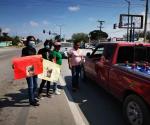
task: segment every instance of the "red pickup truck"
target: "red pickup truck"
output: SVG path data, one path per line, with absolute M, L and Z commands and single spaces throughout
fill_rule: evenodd
M 82 79 L 91 78 L 89 79 L 95 80 L 94 81 L 116 97 L 123 102 L 123 114 L 128 124 L 133 125 L 150 125 L 150 44 L 142 43 L 136 43 L 122 42 L 114 43 L 108 42 L 110 43 L 100 43 L 91 54 L 87 53 L 85 60 L 81 69 L 81 75 Z

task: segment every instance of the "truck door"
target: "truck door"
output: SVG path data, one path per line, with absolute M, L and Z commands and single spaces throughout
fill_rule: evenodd
M 114 53 L 115 47 L 115 45 L 113 44 L 106 44 L 104 47 L 103 55 L 101 57 L 99 61 L 98 63 L 97 61 L 96 67 L 97 71 L 97 75 L 98 83 L 106 89 L 109 89 L 109 75 L 111 74 L 109 74 L 112 64 L 112 58 Z
M 97 82 L 97 71 L 96 67 L 97 61 L 98 63 L 100 59 L 104 50 L 104 46 L 102 45 L 99 46 L 95 49 L 91 55 L 87 60 L 86 65 L 87 66 L 86 69 L 89 77 L 95 81 L 96 80 Z

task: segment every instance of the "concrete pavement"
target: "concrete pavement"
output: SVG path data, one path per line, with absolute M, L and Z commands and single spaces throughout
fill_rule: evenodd
M 44 99 L 40 100 L 40 106 L 38 107 L 29 106 L 28 102 L 27 87 L 26 81 L 25 79 L 13 81 L 13 71 L 11 67 L 11 61 L 13 57 L 15 57 L 20 56 L 21 50 L 22 49 L 15 49 L 13 50 L 6 51 L 2 51 L 3 53 L 1 57 L 0 55 L 1 62 L 0 69 L 1 67 L 0 78 L 0 90 L 1 88 L 0 95 L 0 125 L 51 125 L 85 125 L 84 121 L 82 119 L 78 110 L 74 104 L 73 100 L 71 105 L 70 101 L 67 95 L 66 95 L 64 90 L 61 91 L 62 95 L 55 95 L 51 98 L 44 97 Z M 65 84 L 66 84 L 62 79 L 60 82 L 64 87 L 65 89 Z M 38 81 L 39 85 L 41 80 Z M 72 107 L 74 108 L 69 108 Z

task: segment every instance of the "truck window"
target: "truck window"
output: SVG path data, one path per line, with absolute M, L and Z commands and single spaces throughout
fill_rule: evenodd
M 130 47 L 126 46 L 127 47 L 120 47 L 118 53 L 117 63 L 124 63 L 125 61 L 129 61 L 129 63 L 133 63 L 134 55 L 134 47 Z
M 134 61 L 141 62 L 147 61 L 147 47 L 140 47 L 136 46 L 134 49 Z
M 125 63 L 123 62 L 128 61 L 130 63 L 134 63 L 135 61 L 138 62 L 142 63 L 146 61 L 150 62 L 150 47 L 140 46 L 132 46 L 128 47 L 120 47 L 118 53 L 117 63 Z
M 104 46 L 101 46 L 99 47 L 92 53 L 91 58 L 100 58 L 104 52 Z
M 115 45 L 106 45 L 105 48 L 104 55 L 107 60 L 111 60 L 113 54 L 115 49 Z
M 147 61 L 150 62 L 150 47 L 147 47 Z

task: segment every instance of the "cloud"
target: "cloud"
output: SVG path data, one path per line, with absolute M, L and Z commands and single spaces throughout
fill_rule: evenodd
M 80 10 L 80 8 L 77 4 L 76 6 L 70 6 L 69 5 L 68 10 L 72 12 L 76 12 Z
M 32 27 L 38 27 L 40 25 L 38 23 L 34 21 L 31 21 L 29 22 Z
M 9 33 L 11 30 L 10 28 L 5 28 L 4 27 L 3 32 Z
M 92 22 L 95 21 L 95 18 L 91 17 L 89 17 L 88 20 Z
M 48 25 L 50 23 L 46 20 L 42 20 L 44 21 L 42 22 L 44 25 Z

